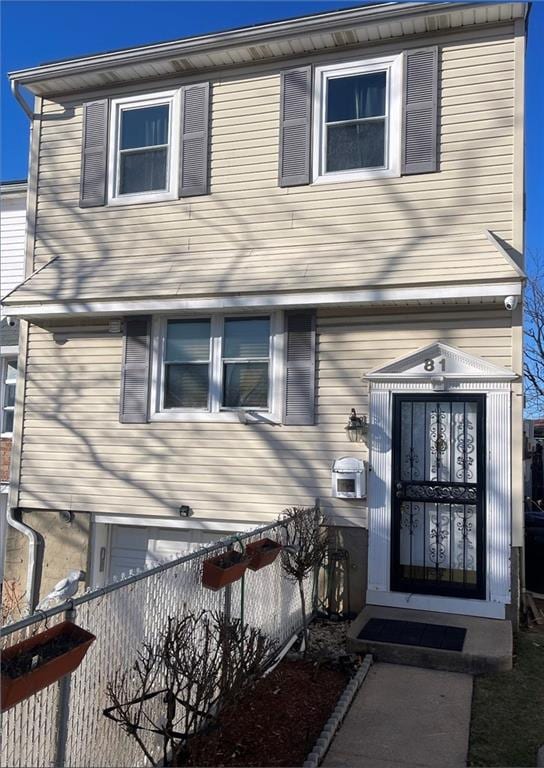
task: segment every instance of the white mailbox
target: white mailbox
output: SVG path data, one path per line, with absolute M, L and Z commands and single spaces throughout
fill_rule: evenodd
M 342 498 L 361 498 L 366 496 L 366 479 L 365 464 L 363 460 L 355 457 L 342 457 L 333 461 L 332 470 L 332 496 Z

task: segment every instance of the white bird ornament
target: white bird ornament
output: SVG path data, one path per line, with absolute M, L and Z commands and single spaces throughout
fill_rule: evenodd
M 38 610 L 43 610 L 50 606 L 51 602 L 58 601 L 63 602 L 71 598 L 77 593 L 79 586 L 79 582 L 85 579 L 85 572 L 80 570 L 69 572 L 67 577 L 59 581 L 55 586 L 52 591 L 41 600 L 37 607 Z

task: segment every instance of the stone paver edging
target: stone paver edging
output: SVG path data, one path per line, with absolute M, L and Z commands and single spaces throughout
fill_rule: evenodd
M 334 710 L 325 725 L 312 750 L 303 765 L 303 768 L 317 768 L 327 751 L 355 696 L 363 682 L 369 670 L 373 660 L 371 654 L 367 654 L 357 672 L 349 681 L 338 701 Z

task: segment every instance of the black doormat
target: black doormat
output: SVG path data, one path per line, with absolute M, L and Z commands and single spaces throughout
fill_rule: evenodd
M 462 651 L 466 634 L 466 628 L 418 622 L 372 618 L 364 626 L 358 636 L 362 640 L 408 645 L 454 651 Z

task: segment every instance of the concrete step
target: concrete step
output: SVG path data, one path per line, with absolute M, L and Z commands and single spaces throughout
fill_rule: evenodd
M 473 617 L 409 609 L 404 609 L 367 605 L 350 626 L 347 635 L 348 650 L 358 653 L 371 653 L 379 661 L 456 672 L 479 674 L 508 670 L 512 668 L 512 624 L 508 621 Z M 462 651 L 453 651 L 400 644 L 379 642 L 359 639 L 358 635 L 367 622 L 371 618 L 418 622 L 456 627 L 464 627 L 467 631 Z

